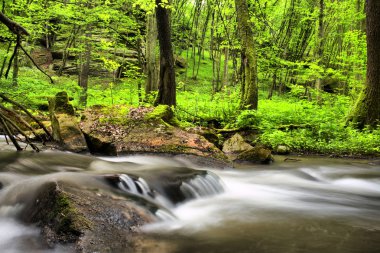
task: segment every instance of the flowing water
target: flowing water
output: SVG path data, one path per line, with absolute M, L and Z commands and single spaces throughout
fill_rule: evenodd
M 95 158 L 65 153 L 45 152 L 38 154 L 4 151 L 0 153 L 0 252 L 67 252 L 64 246 L 49 250 L 41 241 L 38 228 L 18 221 L 16 214 L 22 209 L 25 203 L 14 201 L 16 195 L 26 194 L 25 202 L 33 195 L 33 191 L 38 185 L 50 180 L 68 181 L 77 185 L 88 185 L 107 188 L 106 183 L 98 180 L 99 176 L 114 173 L 119 174 L 119 181 L 115 186 L 118 190 L 141 197 L 157 204 L 158 208 L 155 213 L 162 221 L 146 225 L 142 229 L 146 236 L 171 244 L 175 252 L 223 253 L 242 252 L 271 253 L 291 253 L 295 252 L 316 253 L 324 252 L 339 253 L 380 253 L 380 165 L 364 161 L 302 158 L 300 162 L 281 162 L 282 158 L 277 158 L 278 162 L 268 166 L 247 166 L 243 169 L 227 169 L 223 170 L 203 168 L 198 168 L 189 161 L 160 157 L 138 156 L 111 158 Z M 182 180 L 179 187 L 163 183 L 168 181 L 173 176 Z M 170 192 L 177 191 L 176 195 Z

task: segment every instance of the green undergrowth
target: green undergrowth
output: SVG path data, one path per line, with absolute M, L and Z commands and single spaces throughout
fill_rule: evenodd
M 373 130 L 368 129 L 358 130 L 345 123 L 347 114 L 351 106 L 351 101 L 348 97 L 335 95 L 328 97 L 321 106 L 317 104 L 306 100 L 299 100 L 278 98 L 271 100 L 261 101 L 259 111 L 252 114 L 256 121 L 261 132 L 260 141 L 264 144 L 274 149 L 279 145 L 287 145 L 292 151 L 302 153 L 307 152 L 314 153 L 344 155 L 380 155 L 380 128 Z
M 74 107 L 80 107 L 79 100 L 82 89 L 78 86 L 76 77 L 62 76 L 61 77 L 53 76 L 54 84 L 51 84 L 47 77 L 41 73 L 31 68 L 23 67 L 20 70 L 17 87 L 13 84 L 11 79 L 0 79 L 0 91 L 6 94 L 32 109 L 41 109 L 41 104 L 47 106 L 48 102 L 48 98 L 63 90 L 67 92 Z M 114 83 L 111 78 L 99 78 L 91 77 L 89 83 L 87 98 L 87 106 L 92 106 L 96 105 L 107 106 L 124 104 L 139 106 L 139 95 L 138 83 L 143 84 L 143 79 L 130 79 L 126 78 Z
M 211 120 L 219 121 L 219 127 L 224 128 L 252 129 L 261 133 L 259 142 L 275 150 L 280 145 L 287 145 L 293 152 L 359 156 L 364 155 L 376 156 L 380 154 L 380 128 L 373 130 L 368 129 L 358 130 L 346 124 L 346 118 L 353 102 L 351 98 L 347 96 L 324 94 L 322 103 L 318 104 L 317 102 L 290 96 L 273 97 L 270 101 L 262 93 L 257 111 L 239 109 L 239 99 L 236 93 L 217 94 L 213 99 L 197 92 L 179 94 L 180 99 L 176 112 L 180 119 L 191 122 L 196 125 L 205 126 L 212 126 Z
M 240 95 L 239 86 L 230 86 L 217 93 L 213 93 L 210 83 L 210 75 L 201 67 L 197 81 L 188 77 L 184 78 L 183 74 L 178 76 L 177 105 L 174 110 L 176 125 L 183 127 L 194 126 L 201 126 L 230 129 L 234 128 L 259 131 L 261 143 L 275 150 L 278 145 L 287 145 L 292 151 L 302 153 L 314 153 L 344 155 L 380 155 L 380 129 L 374 130 L 367 129 L 357 130 L 344 122 L 356 98 L 334 94 L 322 94 L 322 100 L 319 104 L 315 100 L 315 92 L 311 91 L 313 100 L 311 101 L 299 96 L 296 88 L 282 96 L 275 96 L 268 100 L 266 90 L 259 90 L 259 107 L 258 111 L 244 110 L 239 109 Z M 150 106 L 154 100 L 154 96 L 139 100 L 139 92 L 144 98 L 144 92 L 138 89 L 139 81 L 143 88 L 143 79 L 123 79 L 115 83 L 105 78 L 90 78 L 87 106 L 99 105 L 103 107 L 104 121 L 112 123 L 124 123 L 131 108 L 137 108 L 141 106 Z M 81 90 L 77 85 L 76 77 L 55 77 L 55 84 L 50 84 L 47 78 L 40 73 L 29 68 L 23 67 L 20 75 L 18 87 L 13 86 L 10 80 L 1 80 L 0 92 L 5 92 L 18 101 L 33 109 L 37 109 L 42 105 L 47 104 L 47 98 L 53 96 L 60 91 L 65 90 L 72 99 L 72 104 L 77 108 Z M 206 70 L 210 67 L 206 60 L 205 62 Z M 190 68 L 188 74 L 192 73 Z

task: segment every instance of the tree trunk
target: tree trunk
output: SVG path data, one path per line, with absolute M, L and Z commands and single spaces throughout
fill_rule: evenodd
M 224 56 L 224 61 L 223 78 L 222 87 L 226 87 L 228 86 L 229 76 L 228 74 L 229 70 L 228 61 L 229 63 L 229 48 L 227 45 L 224 49 L 225 57 Z
M 82 93 L 80 97 L 80 103 L 82 106 L 86 106 L 87 102 L 87 96 L 88 82 L 90 70 L 91 50 L 91 43 L 90 41 L 92 36 L 91 32 L 87 32 L 91 30 L 89 27 L 87 27 L 85 37 L 85 50 L 84 55 L 81 60 L 80 63 L 80 68 L 78 78 L 78 83 L 79 85 L 82 89 Z
M 258 106 L 258 96 L 257 73 L 257 64 L 256 51 L 253 38 L 253 31 L 251 26 L 249 22 L 249 16 L 248 9 L 247 0 L 235 0 L 235 4 L 237 16 L 238 29 L 241 40 L 241 63 L 243 68 L 242 83 L 242 90 L 241 88 L 242 96 L 241 107 L 256 110 Z
M 349 118 L 358 128 L 362 128 L 367 125 L 374 127 L 380 124 L 380 71 L 379 73 L 380 65 L 380 1 L 376 0 L 368 0 L 366 10 L 367 15 L 366 19 L 367 41 L 367 67 L 366 84 L 356 104 L 351 116 Z
M 324 37 L 324 0 L 319 0 L 319 8 L 318 29 L 318 33 L 317 38 L 318 44 L 317 42 L 316 58 L 318 62 L 319 60 L 319 66 L 321 66 L 322 65 Z M 322 78 L 318 77 L 316 81 L 315 86 L 317 93 L 317 100 L 319 104 L 321 101 L 321 93 L 320 95 L 322 88 Z
M 7 61 L 8 56 L 7 58 L 7 56 L 10 50 L 12 43 L 13 42 L 9 42 L 8 48 L 7 49 L 7 53 L 4 57 L 0 72 L 0 79 L 2 78 L 4 71 Z
M 18 41 L 15 47 L 13 63 L 12 81 L 12 84 L 15 86 L 19 85 L 18 84 L 18 80 L 19 66 L 19 46 Z
M 159 43 L 160 49 L 160 68 L 159 81 L 158 94 L 156 99 L 155 104 L 176 105 L 176 84 L 175 79 L 174 60 L 171 39 L 170 12 L 168 7 L 160 0 L 156 0 L 156 15 L 158 34 Z
M 147 19 L 147 24 L 146 47 L 146 65 L 145 72 L 147 77 L 146 82 L 145 89 L 146 95 L 147 95 L 153 91 L 156 91 L 158 87 L 158 76 L 156 60 L 156 53 L 157 29 L 156 20 L 155 22 L 154 14 L 148 14 Z
M 80 29 L 79 27 L 77 30 L 76 25 L 74 25 L 73 30 L 68 39 L 67 40 L 64 50 L 63 49 L 62 63 L 57 73 L 58 73 L 58 76 L 62 76 L 63 71 L 66 66 L 66 63 L 69 56 L 69 49 L 73 44 L 75 40 L 77 32 L 78 33 Z

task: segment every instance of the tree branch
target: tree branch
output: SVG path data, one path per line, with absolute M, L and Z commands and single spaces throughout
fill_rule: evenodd
M 16 147 L 17 151 L 21 151 L 23 150 L 18 143 L 6 122 L 3 117 L 2 118 L 0 113 L 0 122 L 2 123 L 3 127 L 4 130 L 7 135 L 11 140 L 15 147 Z
M 10 19 L 1 12 L 0 13 L 0 22 L 1 22 L 7 26 L 11 32 L 17 35 L 20 34 L 20 35 L 24 35 L 28 36 L 30 35 L 28 31 L 23 27 L 17 23 Z
M 40 68 L 34 60 L 27 52 L 22 46 L 23 45 L 19 44 L 18 47 L 21 48 L 21 49 L 32 62 L 37 69 L 49 78 L 51 83 L 53 84 L 54 82 L 51 76 L 47 74 L 44 70 Z
M 18 107 L 23 111 L 39 125 L 44 131 L 47 134 L 48 138 L 52 139 L 52 135 L 51 134 L 43 124 L 34 116 L 22 105 L 18 103 L 17 102 L 10 99 L 6 96 L 4 94 L 0 93 L 0 98 L 1 98 L 5 101 L 10 103 Z

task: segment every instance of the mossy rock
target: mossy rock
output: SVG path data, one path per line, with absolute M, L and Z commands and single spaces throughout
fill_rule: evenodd
M 100 154 L 110 156 L 116 156 L 117 154 L 117 150 L 115 145 L 112 141 L 112 139 L 108 136 L 103 136 L 99 134 L 91 133 L 85 133 L 84 131 L 84 135 L 89 149 L 92 154 Z
M 159 105 L 151 112 L 146 114 L 145 116 L 145 120 L 152 121 L 163 121 L 163 122 L 172 126 L 181 126 L 181 122 L 176 118 L 173 111 L 171 107 L 167 105 Z
M 69 98 L 66 92 L 64 91 L 60 92 L 58 92 L 55 96 L 55 97 L 49 99 L 49 108 L 50 114 L 57 113 L 65 113 L 70 115 L 74 115 L 75 113 L 73 106 L 69 103 Z
M 255 163 L 269 163 L 273 161 L 274 161 L 274 159 L 272 155 L 270 150 L 263 147 L 252 147 L 254 148 L 245 151 L 239 154 L 235 160 L 236 161 L 243 161 Z
M 284 145 L 278 145 L 276 148 L 276 153 L 282 155 L 284 155 L 289 154 L 290 150 L 290 148 L 288 146 Z
M 148 120 L 157 120 L 161 119 L 165 121 L 165 122 L 169 122 L 174 116 L 174 113 L 172 109 L 167 105 L 158 105 L 153 111 L 147 114 L 146 113 L 145 119 Z
M 41 228 L 41 239 L 45 241 L 49 247 L 53 248 L 58 244 L 62 244 L 72 249 L 66 252 L 152 252 L 153 245 L 146 246 L 149 240 L 146 240 L 141 236 L 138 228 L 148 223 L 156 221 L 156 217 L 146 208 L 141 204 L 136 203 L 133 199 L 116 197 L 112 194 L 81 188 L 71 184 L 63 182 L 48 182 L 41 186 L 35 196 L 30 197 L 30 193 L 23 196 L 17 196 L 17 202 L 26 203 L 25 207 L 20 215 L 21 220 L 27 223 L 32 223 Z M 148 250 L 144 251 L 141 249 L 152 247 Z
M 223 147 L 223 152 L 227 154 L 236 154 L 252 149 L 252 146 L 248 144 L 240 134 L 236 133 L 230 138 L 224 142 Z
M 87 219 L 76 209 L 75 205 L 71 202 L 69 193 L 65 192 L 55 183 L 51 182 L 41 187 L 33 204 L 25 208 L 25 210 L 22 214 L 22 219 L 27 222 L 36 223 L 42 227 L 48 226 L 52 232 L 54 230 L 54 238 L 51 238 L 52 241 L 59 241 L 65 243 L 72 243 L 78 240 L 84 230 L 91 228 L 91 222 Z
M 69 151 L 76 152 L 82 152 L 88 150 L 86 141 L 84 136 L 78 125 L 76 117 L 68 114 L 61 113 L 51 115 L 52 130 L 53 134 L 53 139 L 61 144 L 64 149 Z

